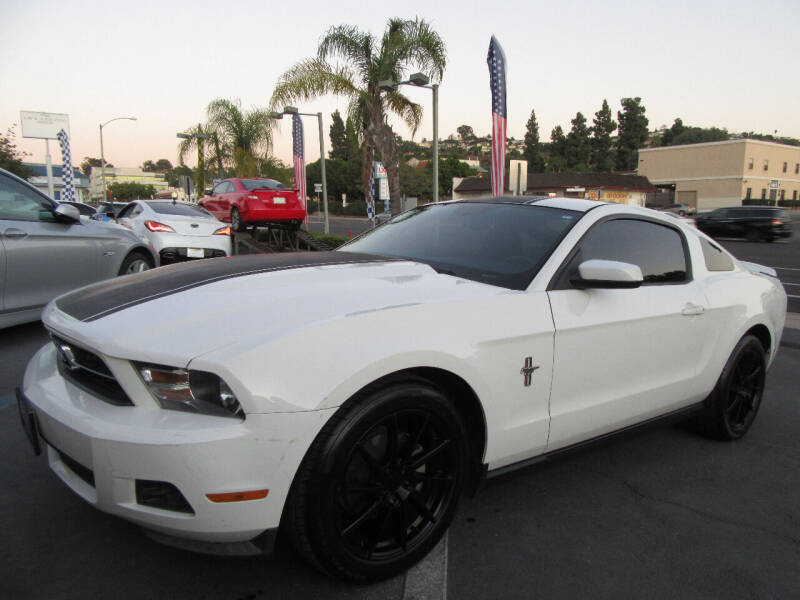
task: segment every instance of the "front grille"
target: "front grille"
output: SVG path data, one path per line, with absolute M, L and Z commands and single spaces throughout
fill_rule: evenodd
M 144 480 L 136 480 L 135 486 L 137 503 L 144 506 L 185 513 L 194 514 L 194 511 L 180 491 L 171 483 L 158 481 Z
M 95 481 L 93 471 L 82 465 L 61 451 L 57 450 L 60 459 L 63 464 L 76 475 L 92 487 L 95 487 Z
M 55 335 L 51 335 L 52 339 L 57 351 L 57 363 L 60 374 L 76 386 L 106 402 L 118 406 L 133 406 L 133 403 L 117 381 L 102 359 L 95 354 Z

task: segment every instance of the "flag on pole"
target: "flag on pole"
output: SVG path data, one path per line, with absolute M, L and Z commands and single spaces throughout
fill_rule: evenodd
M 490 43 L 487 59 L 490 75 L 490 85 L 492 97 L 492 139 L 491 162 L 491 183 L 493 196 L 499 196 L 503 193 L 505 170 L 506 136 L 506 121 L 507 117 L 506 96 L 506 63 L 504 53 L 496 38 L 492 36 Z
M 62 153 L 62 180 L 63 184 L 61 198 L 61 202 L 76 201 L 76 196 L 74 182 L 74 174 L 71 162 L 71 153 L 70 149 L 69 138 L 65 130 L 61 129 L 57 135 L 60 145 Z
M 376 167 L 373 161 L 374 155 L 374 149 L 370 147 L 369 151 L 368 164 L 371 164 L 369 186 L 367 200 L 367 215 L 370 220 L 374 219 L 375 215 L 374 190 L 375 173 Z
M 301 117 L 296 114 L 293 117 L 293 149 L 294 171 L 295 186 L 298 191 L 298 196 L 303 206 L 306 210 L 306 217 L 305 222 L 308 222 L 306 199 L 306 175 L 304 155 L 304 150 L 303 127 Z

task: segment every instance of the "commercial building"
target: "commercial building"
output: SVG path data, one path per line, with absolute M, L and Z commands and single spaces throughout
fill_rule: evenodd
M 527 182 L 523 194 L 531 196 L 561 196 L 599 200 L 644 207 L 647 193 L 657 191 L 647 178 L 642 176 L 611 173 L 577 172 L 575 173 L 527 173 Z M 453 178 L 453 199 L 487 196 L 491 194 L 491 180 L 487 177 L 469 177 L 465 178 Z M 510 188 L 506 182 L 506 189 Z
M 27 179 L 29 182 L 46 195 L 49 195 L 46 169 L 46 165 L 41 163 L 26 163 L 22 164 L 30 169 L 35 173 Z M 89 196 L 90 178 L 79 171 L 73 169 L 73 180 L 76 196 L 76 200 L 80 202 L 88 202 Z M 61 201 L 63 188 L 62 169 L 62 165 L 52 165 L 52 172 L 54 188 L 54 200 L 58 202 Z
M 800 147 L 748 139 L 735 139 L 726 141 L 655 148 L 644 148 L 639 150 L 639 174 L 645 176 L 656 186 L 675 190 L 675 202 L 697 207 L 701 211 L 720 207 L 741 205 L 744 198 L 774 204 L 778 201 L 798 200 L 800 196 Z
M 144 171 L 138 168 L 113 168 L 105 167 L 105 174 L 106 186 L 110 186 L 113 183 L 132 182 L 147 185 L 152 185 L 155 189 L 156 193 L 170 190 L 169 185 L 164 174 Z M 100 167 L 93 167 L 91 172 L 90 193 L 93 200 L 103 200 L 103 184 L 102 171 Z

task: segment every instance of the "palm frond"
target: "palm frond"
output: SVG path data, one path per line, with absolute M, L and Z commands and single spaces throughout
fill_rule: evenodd
M 350 97 L 356 96 L 361 92 L 355 82 L 354 72 L 346 66 L 339 66 L 335 67 L 323 60 L 317 59 L 308 59 L 295 65 L 284 73 L 279 79 L 270 101 L 270 110 L 280 110 L 286 105 L 298 100 L 309 100 L 317 98 L 328 93 Z
M 415 103 L 398 91 L 386 93 L 385 98 L 386 104 L 389 109 L 400 116 L 411 130 L 413 136 L 416 132 L 421 122 L 423 111 L 421 105 Z
M 327 63 L 331 59 L 338 59 L 354 65 L 364 80 L 369 72 L 373 54 L 374 38 L 369 32 L 363 32 L 355 26 L 345 25 L 331 27 L 320 41 L 318 49 L 318 59 Z

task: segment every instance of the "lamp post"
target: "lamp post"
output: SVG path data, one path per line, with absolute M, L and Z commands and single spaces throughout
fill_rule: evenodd
M 438 94 L 439 84 L 435 83 L 429 86 L 430 78 L 423 73 L 420 72 L 410 75 L 408 80 L 399 82 L 395 82 L 391 80 L 383 80 L 379 82 L 379 89 L 386 91 L 394 91 L 401 85 L 412 85 L 432 90 L 433 102 L 433 108 L 432 112 L 433 120 L 433 146 L 432 151 L 433 159 L 433 202 L 439 202 L 439 188 L 438 177 L 439 173 L 438 156 Z
M 101 152 L 101 168 L 103 193 L 103 201 L 107 200 L 107 194 L 105 174 L 105 165 L 103 141 L 103 127 L 116 120 L 137 120 L 137 117 L 117 117 L 99 125 Z
M 197 177 L 196 192 L 199 200 L 201 189 L 204 189 L 205 180 L 204 165 L 204 151 L 203 140 L 211 139 L 211 134 L 191 133 L 177 133 L 175 137 L 182 139 L 195 139 L 196 141 L 198 152 Z
M 286 114 L 317 117 L 318 121 L 319 131 L 320 157 L 324 216 L 324 233 L 330 233 L 328 206 L 325 153 L 324 146 L 324 138 L 321 112 L 315 113 L 300 113 L 297 108 L 292 106 L 285 106 L 283 112 L 272 112 L 268 115 L 274 119 L 282 119 L 283 115 Z M 307 199 L 303 198 L 304 204 Z

